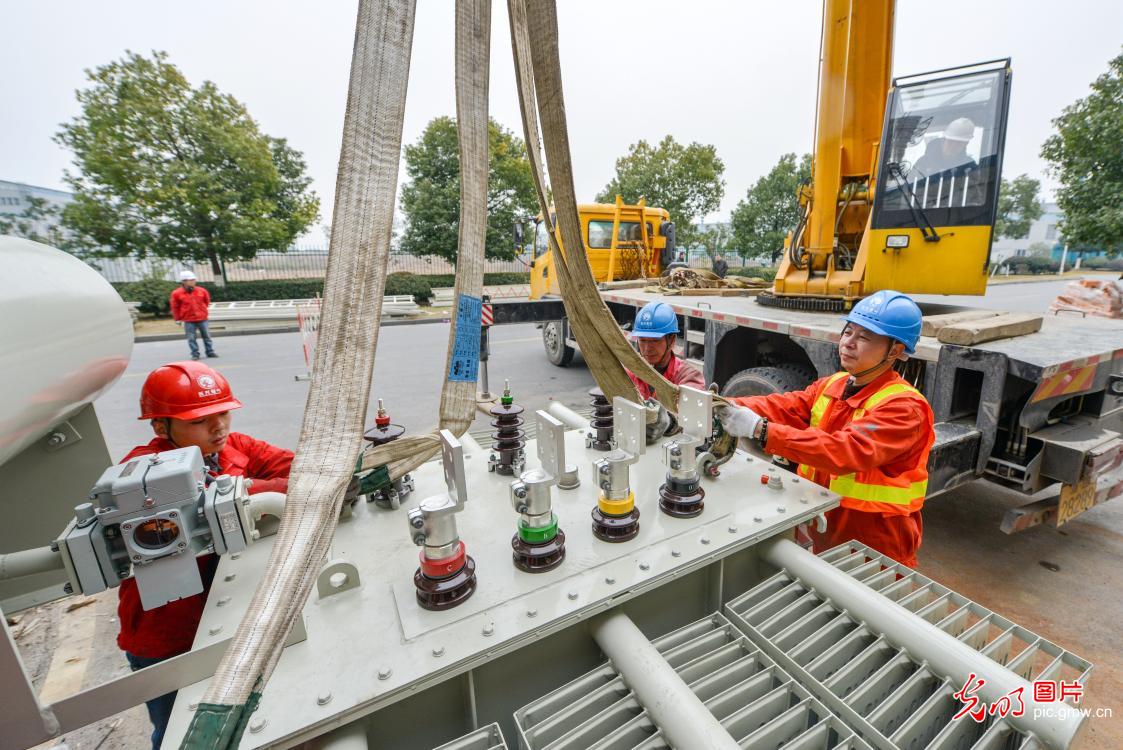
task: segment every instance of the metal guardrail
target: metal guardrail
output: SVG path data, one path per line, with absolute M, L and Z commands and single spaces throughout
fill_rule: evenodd
M 952 695 L 962 687 L 936 672 L 921 653 L 895 645 L 873 627 L 851 615 L 826 595 L 785 569 L 725 606 L 728 618 L 876 747 L 981 750 L 996 748 L 1027 750 L 1043 746 L 1033 736 L 1016 730 L 1006 719 L 989 716 L 980 724 L 968 717 L 953 721 L 953 716 L 965 705 Z M 1026 629 L 858 542 L 850 542 L 822 553 L 819 558 L 1027 680 L 1086 680 L 1092 664 Z
M 714 614 L 653 641 L 655 648 L 742 748 L 801 750 L 815 748 L 866 750 L 870 747 L 751 642 L 721 614 Z M 671 747 L 636 696 L 610 662 L 605 664 L 515 712 L 515 719 L 522 750 L 626 750 L 663 750 Z
M 289 299 L 285 300 L 265 300 L 234 302 L 213 302 L 209 308 L 209 320 L 296 320 L 300 307 L 316 303 L 314 299 Z M 383 298 L 382 317 L 401 317 L 418 313 L 420 309 L 411 295 L 388 295 Z

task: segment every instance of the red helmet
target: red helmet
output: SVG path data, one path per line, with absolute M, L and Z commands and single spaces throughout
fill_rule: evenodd
M 140 419 L 169 418 L 191 420 L 243 407 L 242 403 L 233 397 L 229 384 L 225 377 L 216 370 L 202 363 L 191 361 L 181 361 L 158 367 L 149 374 L 142 388 L 140 399 Z

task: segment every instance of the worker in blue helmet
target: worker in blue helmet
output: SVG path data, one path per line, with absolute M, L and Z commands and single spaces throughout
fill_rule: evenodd
M 894 364 L 915 353 L 922 326 L 922 314 L 915 301 L 903 294 L 885 289 L 859 301 L 845 318 L 837 349 L 843 370 L 816 381 L 800 392 L 729 399 L 733 404 L 720 410 L 719 418 L 729 433 L 759 441 L 765 451 L 798 464 L 797 474 L 841 494 L 841 505 L 827 513 L 827 531 L 810 530 L 815 553 L 855 539 L 913 568 L 922 538 L 921 510 L 927 489 L 927 460 L 934 440 L 933 413 L 924 396 L 894 370 Z
M 702 372 L 675 354 L 674 347 L 679 331 L 677 315 L 671 306 L 662 302 L 650 302 L 637 313 L 631 335 L 641 355 L 655 370 L 672 383 L 705 389 Z M 657 413 L 655 419 L 648 422 L 647 439 L 649 444 L 658 440 L 674 427 L 674 420 L 658 403 L 654 396 L 654 389 L 628 371 L 629 376 L 650 408 Z

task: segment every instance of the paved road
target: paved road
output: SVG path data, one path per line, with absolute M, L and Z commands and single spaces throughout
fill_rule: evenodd
M 925 302 L 1024 312 L 1046 312 L 1050 304 L 1072 279 L 1058 281 L 1001 283 L 989 285 L 986 297 L 953 295 L 916 295 L 919 301 Z M 1101 276 L 1106 279 L 1116 278 L 1113 276 Z
M 279 445 L 296 446 L 309 383 L 293 379 L 305 371 L 299 333 L 215 338 L 219 359 L 211 360 L 229 379 L 234 390 L 247 407 L 235 413 L 234 428 Z M 381 332 L 371 391 L 372 400 L 382 397 L 394 420 L 412 433 L 429 430 L 436 424 L 449 327 L 445 323 L 383 327 Z M 547 362 L 542 347 L 540 331 L 530 324 L 493 328 L 489 369 L 492 392 L 501 390 L 505 378 L 510 380 L 515 399 L 530 411 L 547 407 L 552 400 L 559 400 L 571 408 L 586 406 L 592 380 L 578 353 L 570 368 L 557 368 Z M 147 373 L 158 365 L 187 356 L 186 343 L 179 340 L 136 344 L 127 374 L 95 404 L 112 456 L 123 456 L 130 448 L 151 438 L 150 426 L 136 420 L 139 390 Z M 487 418 L 481 415 L 472 430 L 487 428 Z M 373 423 L 374 407 L 370 408 L 368 423 Z

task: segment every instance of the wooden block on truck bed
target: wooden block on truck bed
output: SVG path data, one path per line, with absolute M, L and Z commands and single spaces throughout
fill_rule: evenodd
M 937 339 L 943 343 L 963 345 L 971 345 L 999 339 L 1024 335 L 1036 332 L 1041 329 L 1043 317 L 1039 315 L 1016 313 L 1007 313 L 1001 315 L 944 326 L 937 334 Z
M 949 325 L 972 321 L 998 316 L 1003 313 L 998 311 L 982 310 L 967 310 L 951 313 L 923 316 L 921 336 L 936 336 L 941 329 Z

